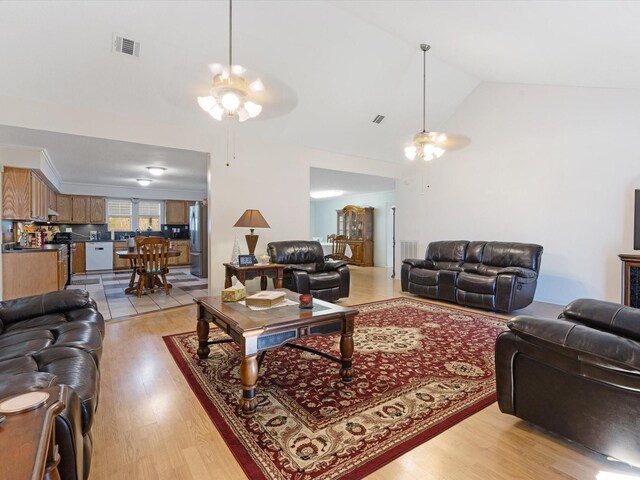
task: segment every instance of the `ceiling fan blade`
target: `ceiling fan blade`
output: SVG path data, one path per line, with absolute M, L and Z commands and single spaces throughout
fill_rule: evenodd
M 439 141 L 436 142 L 437 146 L 442 148 L 448 151 L 454 150 L 458 150 L 467 147 L 471 143 L 471 139 L 466 136 L 455 134 L 447 134 L 445 140 Z

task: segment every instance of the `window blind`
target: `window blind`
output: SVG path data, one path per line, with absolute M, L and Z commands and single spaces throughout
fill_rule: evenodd
M 109 199 L 107 202 L 107 216 L 132 216 L 132 202 L 128 200 L 119 200 Z
M 160 215 L 161 206 L 160 202 L 148 201 L 141 201 L 138 205 L 138 215 L 141 217 L 159 217 Z

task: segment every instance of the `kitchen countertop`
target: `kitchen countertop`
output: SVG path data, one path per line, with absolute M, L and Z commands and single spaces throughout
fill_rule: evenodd
M 43 247 L 29 247 L 31 248 L 26 247 L 15 249 L 6 250 L 3 244 L 2 252 L 3 254 L 8 253 L 10 254 L 15 253 L 32 253 L 45 252 L 58 251 L 68 246 L 64 244 L 47 244 Z

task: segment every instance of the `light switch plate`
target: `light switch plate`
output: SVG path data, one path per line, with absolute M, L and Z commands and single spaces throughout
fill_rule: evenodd
M 72 228 L 71 227 L 67 227 L 66 229 L 65 227 L 65 232 L 72 232 Z

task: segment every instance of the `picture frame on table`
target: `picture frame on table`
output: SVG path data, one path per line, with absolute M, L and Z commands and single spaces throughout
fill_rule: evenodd
M 257 263 L 256 259 L 254 255 L 239 255 L 238 258 L 238 264 L 240 267 L 247 266 L 252 266 L 256 264 Z

